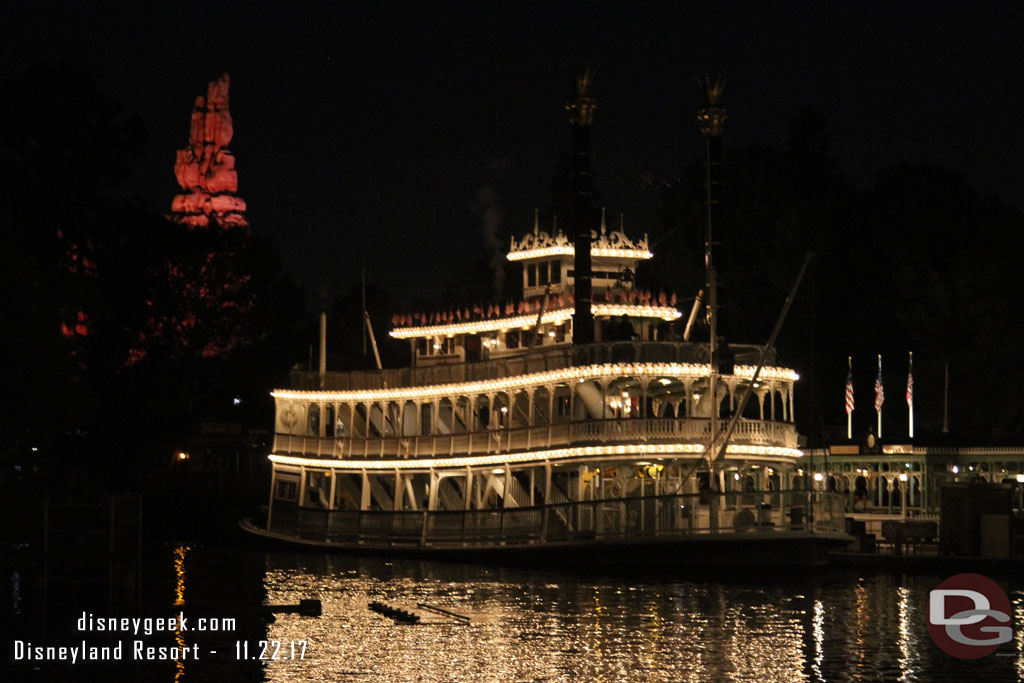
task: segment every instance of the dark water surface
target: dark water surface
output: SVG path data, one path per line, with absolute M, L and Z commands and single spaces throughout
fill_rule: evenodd
M 827 570 L 779 574 L 759 571 L 728 575 L 676 575 L 584 574 L 551 568 L 515 569 L 421 561 L 278 552 L 201 545 L 169 547 L 150 553 L 142 614 L 164 616 L 182 609 L 194 620 L 198 615 L 238 618 L 234 631 L 213 633 L 177 632 L 146 637 L 146 645 L 199 646 L 200 658 L 141 664 L 125 661 L 99 665 L 10 662 L 12 640 L 34 638 L 38 644 L 76 644 L 83 636 L 17 619 L 5 637 L 9 672 L 0 680 L 275 681 L 877 681 L 1009 681 L 1024 678 L 1024 592 L 1004 582 L 1014 608 L 1015 639 L 993 655 L 973 661 L 957 660 L 936 649 L 926 632 L 925 615 L 928 592 L 944 577 Z M 320 598 L 324 612 L 319 618 L 280 613 L 269 625 L 258 618 L 262 604 L 296 604 L 303 598 Z M 366 608 L 372 599 L 424 613 L 424 624 L 401 625 Z M 65 626 L 86 608 L 103 615 L 104 609 L 75 594 L 63 597 L 64 615 L 49 618 Z M 31 581 L 6 592 L 4 610 L 26 611 L 31 603 Z M 470 617 L 469 622 L 417 608 L 417 603 L 428 603 Z M 276 660 L 259 661 L 263 640 L 278 641 Z

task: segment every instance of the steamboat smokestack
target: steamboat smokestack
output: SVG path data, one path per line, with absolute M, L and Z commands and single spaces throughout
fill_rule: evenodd
M 720 78 L 713 82 L 706 75 L 703 82 L 698 81 L 705 93 L 707 105 L 698 110 L 697 118 L 704 141 L 705 157 L 705 252 L 707 304 L 707 316 L 709 327 L 709 340 L 713 368 L 717 369 L 719 361 L 717 280 L 713 257 L 714 230 L 721 225 L 722 204 L 724 184 L 722 141 L 726 112 L 720 103 L 725 80 Z
M 593 68 L 587 68 L 576 78 L 576 95 L 566 106 L 573 132 L 574 250 L 574 293 L 575 307 L 573 319 L 573 345 L 590 344 L 595 338 L 592 308 L 592 278 L 591 233 L 594 216 L 591 203 L 593 181 L 591 168 L 590 147 L 590 128 L 593 122 L 593 113 L 596 108 L 596 101 L 589 96 L 589 88 L 593 73 Z

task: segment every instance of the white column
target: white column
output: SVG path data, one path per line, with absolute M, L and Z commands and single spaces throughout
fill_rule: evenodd
M 362 472 L 362 483 L 361 492 L 360 509 L 364 511 L 369 509 L 371 500 L 371 490 L 369 476 L 365 468 Z
M 427 510 L 432 511 L 437 509 L 438 489 L 441 483 L 441 480 L 437 472 L 433 469 L 430 469 L 430 486 Z
M 545 471 L 544 500 L 545 506 L 550 505 L 551 501 L 551 466 L 549 461 L 545 461 L 544 465 Z M 541 542 L 547 539 L 548 518 L 551 513 L 550 509 L 544 508 L 542 515 L 542 519 Z
M 509 492 L 511 487 L 511 480 L 512 482 L 510 464 L 506 462 L 504 469 L 503 495 L 502 498 L 502 508 L 508 507 Z M 520 505 L 519 501 L 515 501 Z
M 271 523 L 273 511 L 273 506 L 275 495 L 276 483 L 277 467 L 272 464 L 272 475 L 268 505 L 267 525 L 266 528 L 269 531 L 271 527 Z
M 552 469 L 549 461 L 545 461 L 544 465 L 545 471 L 544 498 L 544 505 L 551 505 L 551 481 Z

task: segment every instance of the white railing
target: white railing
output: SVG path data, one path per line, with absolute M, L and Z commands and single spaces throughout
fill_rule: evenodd
M 708 363 L 706 343 L 638 341 L 630 342 L 597 343 L 583 346 L 562 346 L 555 348 L 541 348 L 501 358 L 469 363 L 449 363 L 418 367 L 387 369 L 376 371 L 327 372 L 322 385 L 317 371 L 292 371 L 289 386 L 298 390 L 366 390 L 400 386 L 404 387 L 489 380 L 562 369 L 573 366 L 612 363 Z M 762 347 L 750 345 L 729 345 L 735 354 L 737 364 L 756 364 Z M 776 362 L 773 350 L 767 358 L 769 364 Z
M 311 509 L 298 507 L 274 509 L 267 529 L 307 539 L 364 545 L 477 546 L 509 545 L 552 542 L 578 544 L 598 543 L 604 540 L 656 538 L 666 539 L 723 534 L 740 538 L 745 535 L 801 532 L 805 534 L 842 534 L 844 521 L 842 497 L 831 493 L 807 491 L 778 491 L 735 494 L 689 494 L 558 503 L 529 507 L 442 511 L 360 511 Z
M 357 459 L 384 458 L 417 458 L 514 452 L 561 447 L 578 444 L 661 442 L 707 443 L 710 436 L 710 421 L 705 418 L 647 418 L 633 419 L 599 420 L 514 429 L 495 429 L 462 434 L 394 436 L 379 438 L 324 438 L 283 434 L 275 434 L 274 452 L 279 454 L 292 453 L 328 458 Z M 733 433 L 732 443 L 797 448 L 797 431 L 792 423 L 740 419 Z M 727 423 L 723 420 L 719 424 L 720 432 L 724 432 Z

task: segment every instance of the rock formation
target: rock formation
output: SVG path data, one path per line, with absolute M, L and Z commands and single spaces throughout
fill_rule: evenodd
M 177 151 L 175 174 L 183 192 L 175 197 L 172 203 L 172 220 L 193 227 L 205 227 L 212 221 L 223 227 L 249 227 L 244 214 L 246 202 L 236 195 L 238 183 L 234 155 L 226 148 L 234 133 L 229 107 L 229 77 L 226 73 L 217 80 L 210 83 L 206 98 L 197 97 L 192 111 L 189 142 L 186 148 Z

